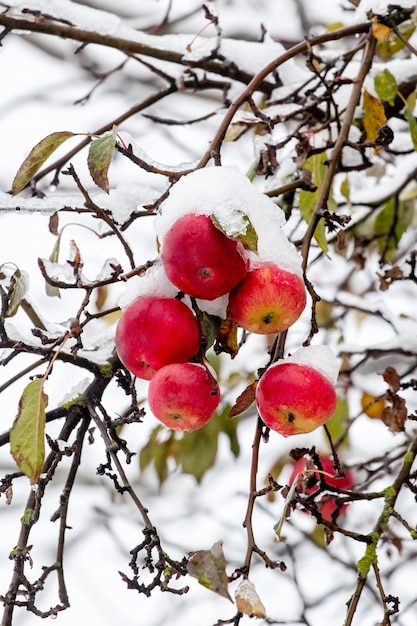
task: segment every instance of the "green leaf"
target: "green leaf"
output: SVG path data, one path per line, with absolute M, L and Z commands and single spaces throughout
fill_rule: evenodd
M 184 473 L 192 475 L 200 483 L 205 474 L 214 464 L 217 455 L 219 434 L 224 432 L 229 439 L 231 451 L 237 457 L 240 451 L 237 435 L 237 428 L 239 420 L 228 420 L 226 416 L 231 407 L 226 406 L 221 413 L 216 413 L 204 427 L 195 431 L 182 433 L 171 430 L 167 439 L 161 441 L 161 436 L 168 431 L 163 427 L 158 426 L 152 430 L 149 440 L 141 450 L 139 457 L 140 468 L 142 472 L 147 467 L 153 465 L 161 485 L 168 478 L 170 465 L 172 469 L 172 463 Z
M 392 73 L 389 70 L 385 69 L 376 75 L 374 79 L 374 84 L 375 90 L 378 96 L 381 100 L 389 102 L 392 105 L 398 93 L 398 85 L 396 80 Z
M 228 589 L 228 579 L 225 568 L 226 563 L 222 547 L 222 541 L 216 541 L 210 550 L 200 550 L 191 554 L 187 567 L 189 575 L 197 579 L 201 585 L 228 599 L 232 602 Z
M 61 241 L 63 229 L 58 233 L 57 238 L 52 251 L 49 257 L 49 261 L 52 263 L 59 263 L 59 257 Z M 45 281 L 45 288 L 46 294 L 50 297 L 56 297 L 60 298 L 61 297 L 60 293 L 60 289 L 57 287 L 52 285 Z
M 178 447 L 177 434 L 175 431 L 171 431 L 168 438 L 161 441 L 160 435 L 165 429 L 159 425 L 152 430 L 147 444 L 142 448 L 139 457 L 140 468 L 142 472 L 147 467 L 152 464 L 157 474 L 160 486 L 164 483 L 168 477 L 169 473 L 169 469 L 168 462 L 170 458 L 173 458 L 178 466 Z
M 112 132 L 90 142 L 88 157 L 87 161 L 90 174 L 95 184 L 107 193 L 109 193 L 109 189 L 108 170 L 113 156 L 116 143 L 116 131 L 114 128 Z
M 211 315 L 204 311 L 202 311 L 203 322 L 205 331 L 207 338 L 207 349 L 209 349 L 214 343 L 217 337 L 218 332 L 222 321 L 220 317 L 213 315 Z
M 212 425 L 213 417 L 205 427 L 189 433 L 185 433 L 180 442 L 180 448 L 179 459 L 183 472 L 194 476 L 197 482 L 201 482 L 202 479 L 207 470 L 213 466 L 217 455 L 218 443 L 218 429 L 214 423 Z
M 335 412 L 330 420 L 326 424 L 328 430 L 330 434 L 333 441 L 338 441 L 342 436 L 346 434 L 346 429 L 347 419 L 349 415 L 349 408 L 348 403 L 346 399 L 338 397 L 337 402 L 336 408 Z M 349 440 L 347 434 L 343 439 L 343 443 L 344 447 L 349 446 Z
M 237 430 L 239 423 L 240 419 L 236 419 L 230 420 L 228 417 L 230 406 L 226 405 L 223 410 L 222 414 L 220 416 L 222 427 L 221 432 L 222 430 L 229 439 L 231 453 L 236 457 L 238 457 L 240 453 L 240 446 L 237 434 Z
M 340 192 L 346 199 L 348 202 L 350 199 L 350 186 L 348 176 L 346 176 L 342 182 L 340 188 Z
M 417 92 L 413 92 L 407 99 L 407 105 L 404 110 L 404 116 L 407 121 L 409 125 L 410 135 L 412 140 L 413 146 L 415 151 L 417 151 L 417 121 L 414 116 L 414 112 L 416 101 Z
M 34 485 L 42 472 L 44 462 L 45 450 L 45 444 L 44 440 L 46 415 L 45 410 L 49 399 L 43 390 L 43 381 L 40 379 L 35 379 L 26 386 L 22 394 L 19 404 L 18 414 L 10 432 L 10 445 L 11 453 L 20 470 L 29 478 L 32 485 Z
M 399 241 L 413 219 L 414 212 L 412 203 L 397 201 L 396 198 L 390 198 L 382 207 L 375 219 L 374 226 L 374 232 L 378 239 L 378 246 L 380 251 L 388 262 L 394 261 L 394 254 L 398 246 Z
M 299 209 L 304 220 L 309 223 L 317 203 L 324 178 L 327 172 L 327 168 L 325 162 L 327 159 L 326 152 L 321 154 L 316 154 L 310 157 L 305 161 L 304 168 L 312 173 L 312 182 L 317 188 L 315 192 L 301 190 L 299 196 Z M 324 220 L 320 220 L 314 234 L 316 240 L 319 246 L 325 254 L 328 250 L 328 246 L 326 236 Z
M 12 183 L 12 194 L 15 195 L 24 189 L 44 163 L 58 147 L 68 139 L 77 135 L 69 131 L 60 131 L 50 134 L 33 147 L 31 151 L 21 165 Z

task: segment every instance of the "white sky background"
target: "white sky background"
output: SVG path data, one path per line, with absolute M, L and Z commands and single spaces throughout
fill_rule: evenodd
M 180 597 L 155 591 L 150 599 L 127 590 L 118 573 L 118 569 L 129 575 L 129 550 L 142 541 L 142 523 L 128 497 L 115 496 L 107 479 L 95 477 L 96 465 L 105 461 L 98 433 L 95 444 L 86 449 L 68 520 L 73 529 L 69 531 L 65 567 L 71 608 L 58 616 L 56 624 L 63 626 L 79 623 L 104 626 L 210 625 L 235 613 L 232 604 L 199 586 L 192 578 L 178 583 L 191 585 L 190 593 Z M 89 74 L 72 62 L 74 43 L 42 39 L 57 54 L 57 59 L 32 44 L 33 35 L 21 37 L 7 36 L 0 51 L 0 132 L 3 157 L 0 172 L 0 192 L 8 192 L 17 169 L 33 145 L 49 133 L 60 130 L 93 131 L 142 98 L 152 87 L 141 84 L 142 70 L 130 63 L 126 70 L 138 78 L 133 91 L 125 92 L 118 73 L 104 82 L 84 105 L 72 105 L 88 93 L 93 84 Z M 139 477 L 135 458 L 127 469 L 170 555 L 177 558 L 191 550 L 207 548 L 222 538 L 229 572 L 240 565 L 247 546 L 242 524 L 246 507 L 254 416 L 249 414 L 240 427 L 241 456 L 235 461 L 225 439 L 220 441 L 219 462 L 206 475 L 198 488 L 192 477 L 173 474 L 160 490 L 152 470 Z M 0 214 L 0 263 L 13 262 L 30 274 L 30 298 L 52 324 L 63 325 L 75 307 L 73 293 L 64 293 L 61 300 L 47 298 L 37 267 L 37 257 L 49 257 L 56 239 L 49 233 L 47 215 Z M 292 566 L 284 545 L 275 542 L 272 528 L 283 510 L 280 496 L 271 507 L 257 506 L 254 529 L 259 543 L 271 557 L 288 562 L 289 574 L 265 570 L 262 564 L 253 568 L 252 577 L 270 618 L 299 624 L 300 604 L 292 579 Z M 307 613 L 311 626 L 342 624 L 345 604 L 355 585 L 356 572 L 339 566 L 306 542 L 299 584 L 307 598 L 318 603 Z M 226 38 L 241 34 L 256 40 L 264 23 L 273 39 L 297 41 L 304 37 L 295 0 L 238 0 L 215 2 Z M 121 129 L 156 161 L 175 166 L 197 160 L 221 117 L 215 117 L 205 132 L 196 137 L 195 126 L 183 127 L 176 143 L 168 129 L 158 130 L 140 115 Z M 357 294 L 339 293 L 340 301 L 357 301 L 360 306 L 381 310 L 389 321 L 415 310 L 415 288 L 397 284 L 385 293 L 367 293 L 374 277 L 364 272 L 356 277 Z M 381 345 L 380 337 L 411 349 L 417 343 L 415 318 L 405 320 L 395 329 L 383 320 L 359 323 L 353 314 L 346 322 L 346 347 Z M 119 157 L 110 168 L 110 182 L 113 188 L 109 201 L 121 211 L 118 202 L 130 201 L 139 193 L 145 205 L 164 185 Z M 18 537 L 17 522 L 23 511 L 28 486 L 17 482 L 12 506 L 0 499 L 0 591 L 5 592 L 11 576 L 11 563 L 7 557 Z M 93 280 L 108 256 L 127 262 L 120 247 L 110 238 L 100 240 L 77 226 L 70 226 L 62 240 L 62 259 L 68 254 L 69 239 L 75 239 L 83 254 L 86 275 Z M 384 426 L 361 417 L 351 430 L 352 462 L 392 449 L 402 437 L 390 434 Z M 56 484 L 42 511 L 42 521 L 33 529 L 33 578 L 41 565 L 53 562 L 56 527 L 47 520 L 57 507 L 61 487 L 57 473 Z M 264 478 L 275 461 L 294 447 L 327 447 L 321 431 L 287 441 L 273 433 L 269 445 L 262 445 L 259 477 Z M 145 27 L 160 20 L 167 6 L 166 0 L 130 1 L 118 2 L 126 26 Z M 302 4 L 315 33 L 320 31 L 325 23 L 354 20 L 353 14 L 341 11 L 348 1 L 308 0 Z M 197 117 L 217 108 L 219 102 L 172 96 L 151 111 L 158 116 Z M 311 279 L 326 297 L 334 297 L 334 278 L 346 270 L 343 260 L 334 258 L 311 270 Z M 253 371 L 265 363 L 264 340 L 252 337 L 233 363 L 224 365 L 232 371 L 247 367 Z M 156 255 L 151 217 L 137 221 L 128 238 L 138 237 L 141 248 L 135 251 L 137 264 Z M 83 381 L 81 373 L 70 374 L 58 363 L 54 370 L 55 385 L 47 384 L 51 407 L 62 399 L 63 392 Z M 378 506 L 352 505 L 347 512 L 346 527 L 371 529 Z M 404 606 L 416 596 L 406 568 L 400 568 L 390 582 L 390 593 L 402 595 Z M 15 413 L 24 379 L 0 395 L 4 429 Z M 237 165 L 244 174 L 250 165 L 246 155 L 255 155 L 249 135 L 238 142 L 247 152 L 244 157 L 231 146 L 225 146 L 225 163 Z M 83 60 L 99 63 L 100 70 L 110 69 L 123 59 L 115 51 L 88 48 Z M 362 554 L 362 545 L 347 547 L 336 537 L 329 552 L 354 564 Z M 374 626 L 381 617 L 380 612 L 373 612 L 365 592 L 357 622 L 364 626 Z M 309 324 L 309 310 L 290 332 L 288 350 L 297 347 Z M 141 446 L 154 422 L 148 420 L 144 427 L 129 427 L 129 445 Z M 189 39 L 205 24 L 203 15 L 197 14 L 180 24 Z M 382 391 L 378 374 L 386 365 L 376 364 L 367 381 L 374 393 Z M 36 617 L 16 610 L 14 626 L 36 624 Z M 111 387 L 105 396 L 106 406 L 116 414 L 122 410 Z M 14 366 L 18 372 L 30 360 L 24 358 L 0 373 L 0 384 L 9 378 Z M 417 610 L 415 606 L 403 615 L 401 626 L 416 626 Z M 1 449 L 0 473 L 14 471 L 14 464 Z M 73 159 L 78 173 L 88 182 L 84 154 Z M 311 527 L 310 520 L 300 513 L 293 518 L 302 530 Z M 54 592 L 45 592 L 44 608 L 58 602 Z M 58 194 L 75 192 L 63 176 Z M 331 594 L 328 590 L 339 585 L 340 577 L 347 583 L 343 593 Z M 289 544 L 297 544 L 301 530 L 289 532 Z M 115 330 L 102 325 L 103 345 Z M 114 304 L 124 291 L 122 286 L 111 294 Z M 98 8 L 112 8 L 112 1 L 95 2 Z M 174 14 L 183 12 L 182 2 L 174 2 Z M 188 7 L 201 5 L 200 1 L 186 2 Z M 18 330 L 27 334 L 29 323 Z M 354 409 L 358 411 L 358 398 L 353 398 Z M 38 6 L 29 1 L 21 6 Z M 102 203 L 104 194 L 96 192 Z

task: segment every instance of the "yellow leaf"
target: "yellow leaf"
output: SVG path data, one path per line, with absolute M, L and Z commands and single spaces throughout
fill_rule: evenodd
M 215 351 L 218 353 L 222 351 L 228 353 L 233 358 L 237 355 L 239 347 L 237 338 L 238 326 L 236 321 L 228 314 L 227 318 L 221 321 L 217 336 Z
M 383 104 L 379 99 L 373 96 L 365 89 L 363 96 L 363 100 L 362 104 L 363 114 L 362 120 L 364 129 L 368 140 L 372 142 L 376 141 L 379 135 L 379 131 L 381 127 L 386 125 L 387 121 Z
M 391 28 L 383 24 L 378 22 L 377 17 L 374 16 L 372 26 L 372 33 L 375 39 L 380 42 L 386 42 L 389 37 L 391 32 Z
M 383 412 L 386 407 L 385 399 L 381 398 L 376 398 L 371 394 L 364 392 L 361 398 L 361 405 L 364 412 L 367 416 L 373 419 L 381 419 Z

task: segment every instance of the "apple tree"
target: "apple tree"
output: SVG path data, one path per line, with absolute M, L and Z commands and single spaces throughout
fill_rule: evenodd
M 148 623 L 244 624 L 252 616 L 267 624 L 414 625 L 417 596 L 412 580 L 416 555 L 417 353 L 416 288 L 417 15 L 412 1 L 350 0 L 330 3 L 221 1 L 119 3 L 109 11 L 100 2 L 0 1 L 0 60 L 6 68 L 0 203 L 3 223 L 0 268 L 0 351 L 2 405 L 0 502 L 3 525 L 0 571 L 3 626 L 13 625 L 27 612 L 31 619 L 86 615 L 87 608 L 71 600 L 74 588 L 86 586 L 93 604 L 104 596 L 126 609 L 126 624 L 141 610 Z M 105 558 L 110 538 L 117 557 Z

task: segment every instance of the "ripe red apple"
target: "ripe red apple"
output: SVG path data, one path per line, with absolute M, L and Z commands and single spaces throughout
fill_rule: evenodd
M 232 291 L 229 298 L 229 308 L 232 316 L 243 329 L 260 334 L 274 334 L 288 329 L 300 316 L 306 306 L 306 295 L 304 283 L 298 275 L 290 272 L 270 262 L 266 262 L 248 272 L 246 276 Z
M 247 263 L 240 253 L 238 243 L 228 237 L 215 227 L 210 217 L 205 215 L 186 214 L 178 219 L 166 234 L 162 242 L 161 258 L 164 269 L 171 282 L 179 289 L 188 295 L 207 300 L 213 300 L 229 292 L 247 273 Z
M 271 366 L 261 377 L 256 390 L 256 401 L 258 410 L 262 419 L 267 426 L 286 437 L 290 435 L 308 433 L 325 423 L 334 413 L 337 400 L 335 388 L 330 379 L 312 366 L 293 362 L 282 361 Z
M 354 478 L 352 473 L 348 469 L 344 469 L 344 477 L 334 478 L 333 461 L 328 457 L 320 458 L 323 471 L 327 473 L 324 476 L 325 482 L 329 485 L 337 488 L 346 489 L 350 489 L 354 484 Z M 308 494 L 313 494 L 318 490 L 320 478 L 318 471 L 306 471 L 296 489 L 298 492 L 302 492 Z M 324 494 L 316 501 L 319 511 L 325 520 L 331 520 L 332 513 L 336 508 L 335 495 L 329 494 Z M 293 469 L 288 484 L 292 485 L 298 475 L 306 469 L 307 459 L 303 457 L 294 463 Z M 346 511 L 347 503 L 339 509 L 339 514 L 343 514 Z
M 138 298 L 123 311 L 117 326 L 115 339 L 117 351 L 120 359 L 127 369 L 139 378 L 150 380 L 157 370 L 170 363 L 187 361 L 198 353 L 200 341 L 200 335 L 198 322 L 192 311 L 181 301 L 174 298 L 166 298 L 151 296 L 143 296 Z
M 215 412 L 220 400 L 220 392 L 218 384 L 214 377 L 204 365 L 193 363 L 176 363 L 167 365 L 156 372 L 150 383 L 148 391 L 148 401 L 150 409 L 156 418 L 168 427 L 174 430 L 192 431 L 200 428 L 206 424 Z

